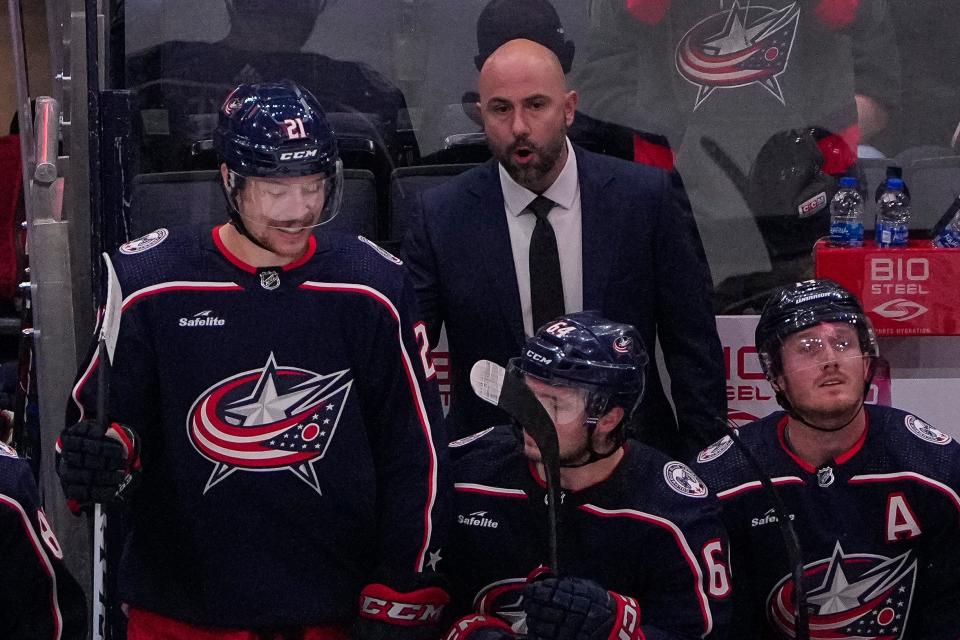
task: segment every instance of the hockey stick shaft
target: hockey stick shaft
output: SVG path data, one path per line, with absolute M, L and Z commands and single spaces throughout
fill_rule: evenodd
M 540 402 L 518 376 L 510 375 L 499 365 L 489 361 L 478 361 L 472 368 L 470 378 L 475 393 L 484 400 L 497 406 L 511 416 L 535 442 L 540 452 L 540 461 L 544 469 L 546 486 L 547 512 L 548 555 L 551 570 L 556 574 L 560 574 L 559 561 L 559 501 L 560 481 L 559 444 L 553 422 Z

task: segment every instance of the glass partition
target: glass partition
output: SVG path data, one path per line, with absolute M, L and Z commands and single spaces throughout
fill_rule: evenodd
M 955 148 L 960 114 L 960 67 L 952 33 L 960 19 L 960 2 L 946 0 L 553 0 L 561 31 L 551 30 L 551 2 L 493 2 L 486 0 L 127 0 L 117 7 L 124 35 L 123 86 L 139 90 L 143 133 L 142 172 L 214 169 L 217 161 L 199 142 L 210 137 L 222 97 L 237 83 L 292 78 L 312 90 L 329 113 L 348 167 L 370 170 L 376 178 L 380 218 L 390 218 L 390 175 L 397 167 L 476 162 L 489 158 L 475 110 L 479 27 L 496 36 L 526 25 L 569 59 L 568 83 L 581 95 L 577 121 L 568 135 L 582 147 L 679 172 L 689 197 L 714 279 L 716 311 L 734 313 L 756 310 L 769 288 L 812 274 L 811 246 L 829 229 L 828 201 L 841 175 L 856 176 L 867 200 L 866 228 L 873 228 L 874 190 L 884 180 L 888 164 L 900 166 L 914 197 L 913 235 L 926 234 L 960 188 L 960 159 Z M 385 240 L 388 219 L 377 227 Z

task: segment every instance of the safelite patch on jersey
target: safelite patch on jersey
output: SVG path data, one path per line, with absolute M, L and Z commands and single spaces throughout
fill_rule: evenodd
M 733 439 L 729 436 L 725 436 L 725 437 L 709 446 L 700 452 L 697 457 L 697 462 L 702 463 L 708 462 L 718 458 L 722 455 L 733 445 Z
M 389 261 L 397 265 L 401 265 L 403 264 L 402 260 L 395 256 L 372 241 L 361 235 L 356 236 L 362 242 L 368 245 L 376 251 L 383 257 Z
M 120 253 L 128 255 L 136 254 L 146 251 L 155 247 L 162 243 L 169 235 L 169 231 L 165 228 L 160 228 L 141 237 L 124 244 L 119 249 Z
M 920 419 L 912 415 L 905 416 L 905 425 L 909 431 L 922 440 L 938 445 L 945 445 L 952 442 L 952 437 L 929 425 Z
M 676 461 L 670 461 L 663 467 L 663 476 L 668 486 L 676 492 L 690 497 L 701 498 L 708 496 L 708 489 L 704 482 L 688 467 L 683 463 Z
M 448 447 L 455 448 L 462 447 L 475 441 L 494 430 L 494 427 L 490 427 L 486 429 L 457 440 L 453 441 L 448 444 Z

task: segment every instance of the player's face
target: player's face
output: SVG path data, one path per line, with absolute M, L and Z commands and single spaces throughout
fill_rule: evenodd
M 852 325 L 845 323 L 823 323 L 790 335 L 784 340 L 781 350 L 783 373 L 777 379 L 777 383 L 784 392 L 791 403 L 804 418 L 828 425 L 833 421 L 844 423 L 859 406 L 862 401 L 864 386 L 870 363 L 861 350 L 857 330 Z
M 288 257 L 301 255 L 307 246 L 312 229 L 319 221 L 325 201 L 325 177 L 320 175 L 282 178 L 247 178 L 239 194 L 238 209 L 249 232 L 260 242 L 275 254 Z
M 494 155 L 516 182 L 535 192 L 541 193 L 556 180 L 566 159 L 566 133 L 573 120 L 577 100 L 575 92 L 566 91 L 564 76 L 559 68 L 546 67 L 535 57 L 529 59 L 521 56 L 507 64 L 493 63 L 485 66 L 480 79 L 480 111 L 489 147 Z
M 588 439 L 588 432 L 585 427 L 587 394 L 586 390 L 569 387 L 552 385 L 527 376 L 525 382 L 546 410 L 556 428 L 560 454 L 560 463 L 576 463 L 585 460 L 589 456 Z M 531 436 L 524 431 L 524 442 L 525 454 L 529 459 L 539 462 L 541 458 L 539 449 Z

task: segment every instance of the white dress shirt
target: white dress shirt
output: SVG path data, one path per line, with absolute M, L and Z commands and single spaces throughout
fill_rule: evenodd
M 583 311 L 581 210 L 580 193 L 576 157 L 569 139 L 566 139 L 567 158 L 564 166 L 556 180 L 542 195 L 557 203 L 547 216 L 554 230 L 558 246 L 562 280 L 565 312 Z M 529 248 L 537 217 L 524 209 L 539 195 L 518 184 L 500 164 L 499 173 L 519 292 L 525 334 L 530 337 L 534 332 L 530 291 Z

